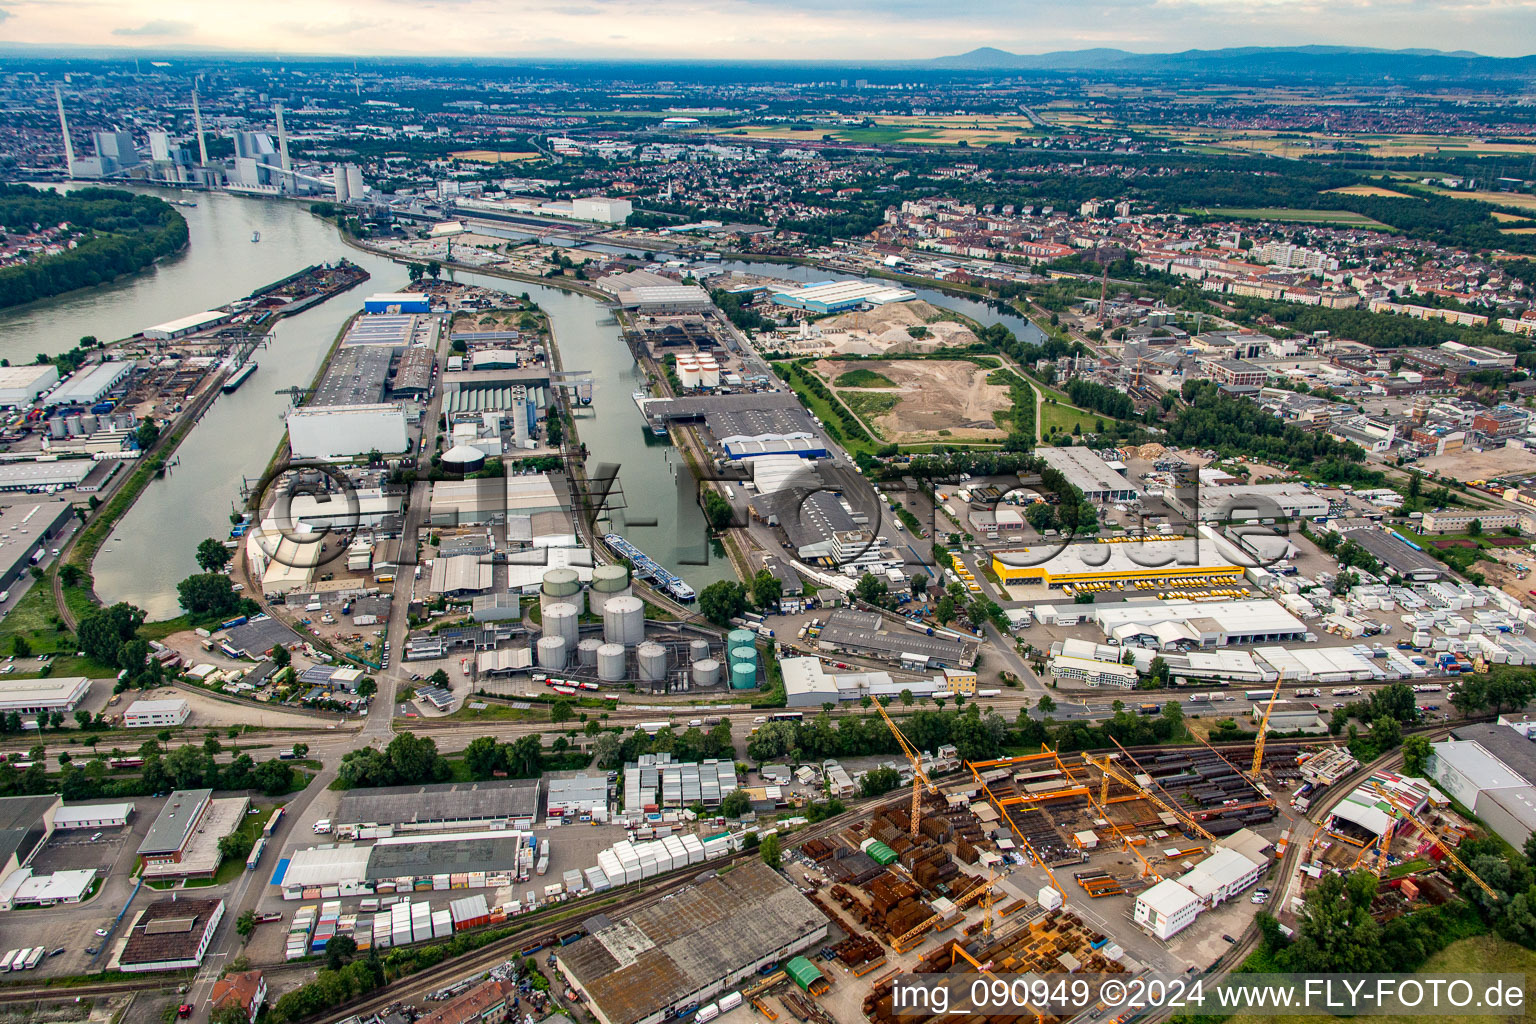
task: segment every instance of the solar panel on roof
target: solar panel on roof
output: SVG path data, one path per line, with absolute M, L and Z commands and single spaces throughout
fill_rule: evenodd
M 190 932 L 195 925 L 196 917 L 188 918 L 167 918 L 151 921 L 146 925 L 145 933 L 151 935 L 181 933 Z

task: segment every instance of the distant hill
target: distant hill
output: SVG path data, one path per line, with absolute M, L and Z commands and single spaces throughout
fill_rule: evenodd
M 925 63 L 938 69 L 1002 71 L 1121 72 L 1150 75 L 1208 75 L 1226 77 L 1286 77 L 1356 79 L 1365 78 L 1406 80 L 1425 77 L 1536 77 L 1536 55 L 1511 58 L 1490 57 L 1464 50 L 1451 52 L 1428 49 L 1387 50 L 1344 46 L 1302 46 L 1298 47 L 1243 47 L 1163 53 L 1135 53 L 1111 47 L 1021 55 L 993 47 L 983 47 L 959 55 L 938 58 Z

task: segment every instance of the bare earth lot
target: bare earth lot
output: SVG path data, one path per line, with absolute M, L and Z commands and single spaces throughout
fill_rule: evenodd
M 862 369 L 881 374 L 896 384 L 896 388 L 837 388 L 840 396 L 869 392 L 898 398 L 897 406 L 873 419 L 887 440 L 903 443 L 915 443 L 944 436 L 960 439 L 985 440 L 1000 439 L 1005 435 L 993 419 L 993 412 L 1009 410 L 1011 403 L 1007 388 L 986 383 L 990 370 L 962 360 L 926 360 L 856 361 L 823 360 L 816 365 L 817 372 L 830 383 L 849 370 Z

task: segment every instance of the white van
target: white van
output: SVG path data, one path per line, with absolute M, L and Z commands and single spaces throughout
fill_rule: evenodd
M 320 819 L 313 825 L 313 832 L 316 834 L 329 834 L 332 830 L 332 821 L 329 819 Z

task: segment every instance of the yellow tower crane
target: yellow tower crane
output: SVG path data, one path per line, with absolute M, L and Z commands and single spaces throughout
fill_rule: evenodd
M 1280 691 L 1281 679 L 1277 678 L 1274 688 L 1259 726 L 1250 775 L 1255 783 L 1259 782 L 1261 778 L 1261 770 L 1269 720 Z
M 924 771 L 920 753 L 903 734 L 886 711 L 884 705 L 876 700 L 875 706 L 891 732 L 896 739 L 903 753 L 911 765 L 914 773 L 910 818 L 909 835 L 915 839 L 919 833 L 921 791 L 925 787 L 932 793 L 936 788 Z
M 1438 832 L 1422 821 L 1410 811 L 1382 786 L 1371 779 L 1371 787 L 1390 804 L 1398 813 L 1416 826 L 1441 850 L 1448 860 L 1465 874 L 1496 902 L 1500 899 L 1499 894 L 1471 870 L 1440 837 Z M 1383 844 L 1387 840 L 1383 836 Z

